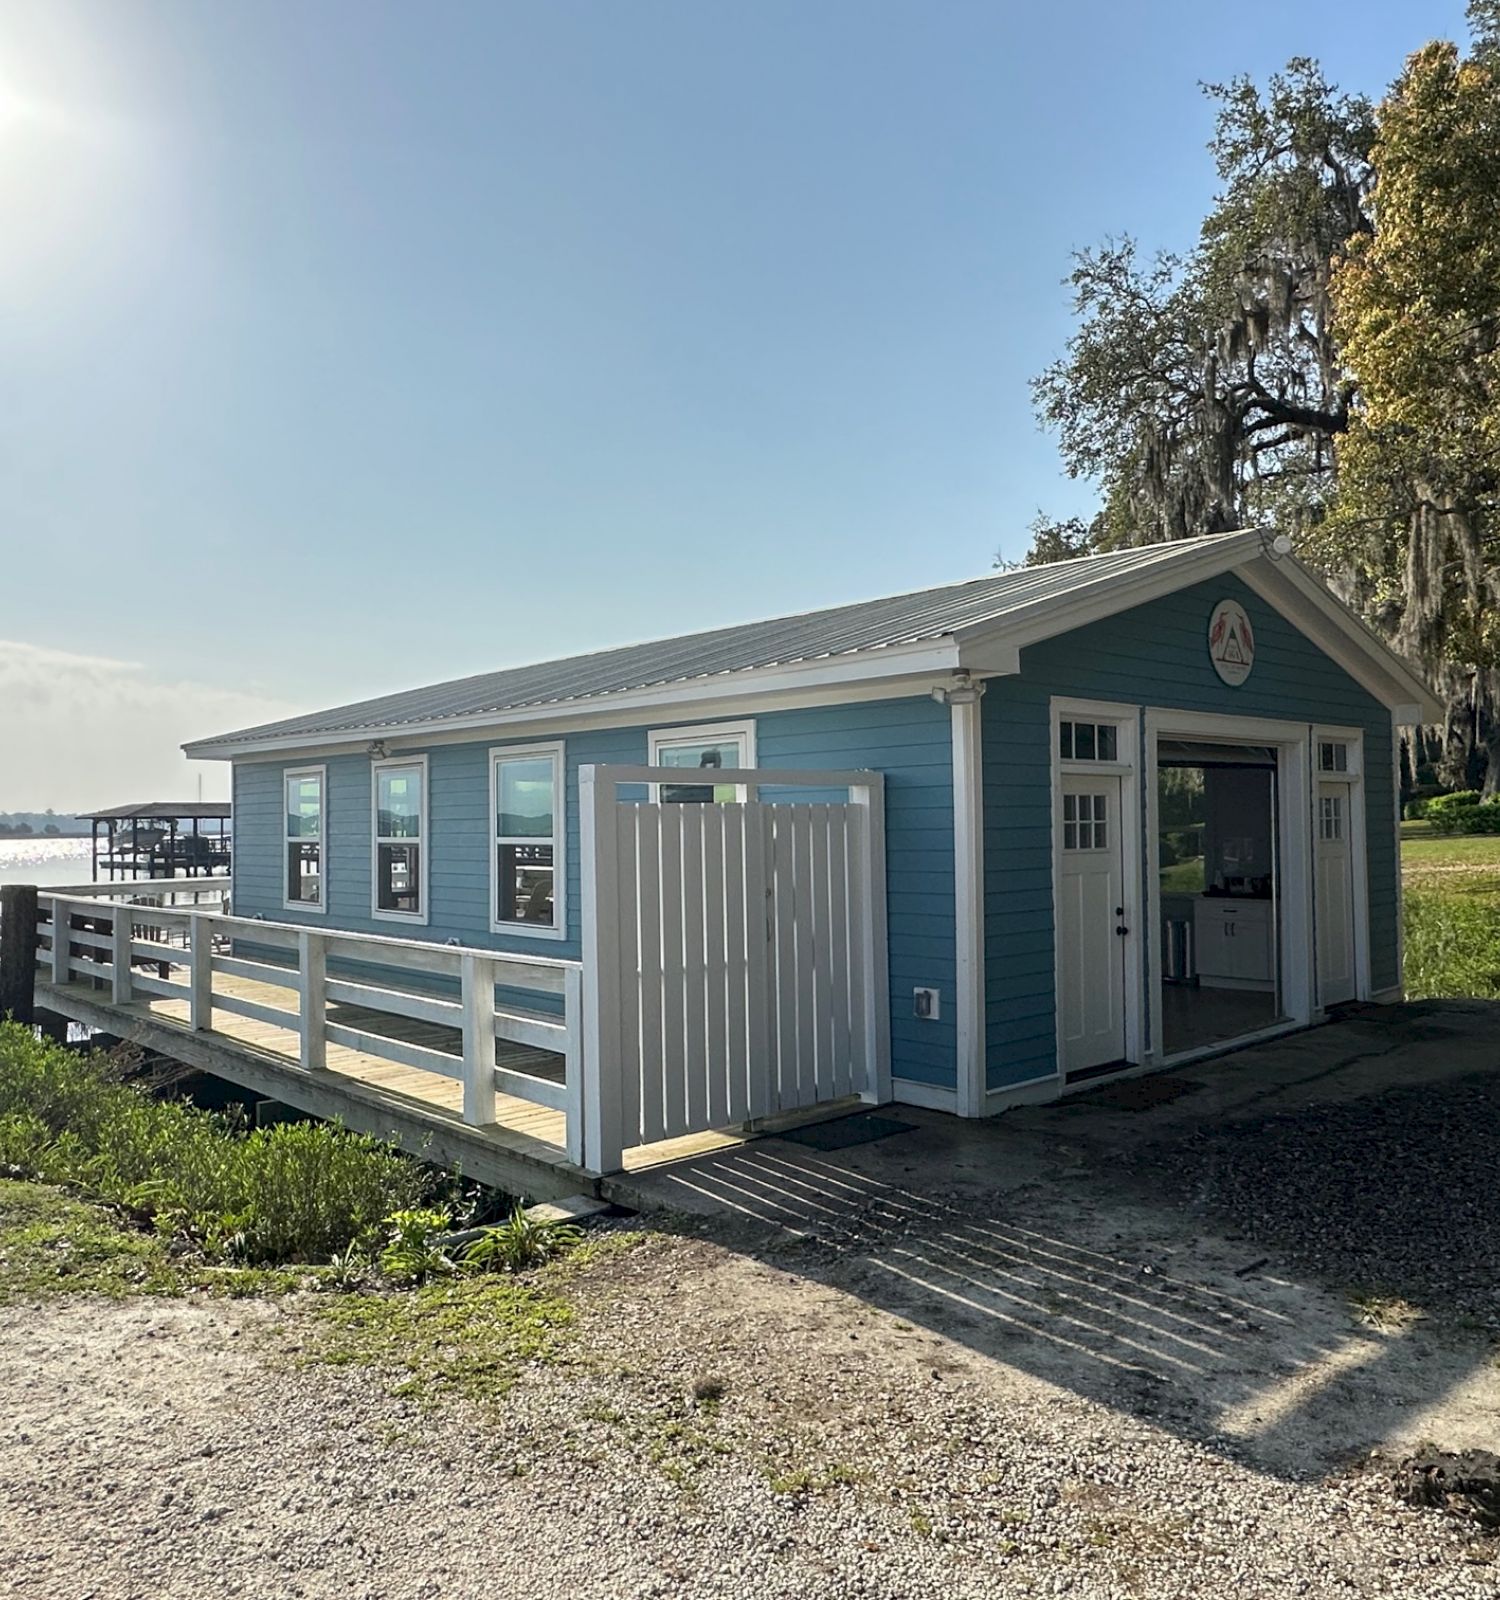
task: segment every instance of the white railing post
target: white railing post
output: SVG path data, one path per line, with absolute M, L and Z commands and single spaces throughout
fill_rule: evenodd
M 864 927 L 858 930 L 862 945 L 861 956 L 864 966 L 867 1052 L 865 1095 L 882 1105 L 892 1098 L 889 985 L 883 776 L 871 773 L 870 782 L 849 788 L 850 802 L 864 812 L 864 860 L 858 865 L 864 874 Z
M 300 1063 L 305 1070 L 322 1070 L 326 1064 L 326 951 L 321 933 L 303 928 L 298 933 L 299 1013 Z
M 616 928 L 619 912 L 618 871 L 618 808 L 615 778 L 587 764 L 579 769 L 583 1012 L 581 1091 L 585 1169 L 602 1175 L 622 1168 L 624 1104 L 620 1048 L 620 980 Z
M 568 1160 L 579 1166 L 585 1165 L 585 1113 L 583 1091 L 583 975 L 581 967 L 570 966 L 564 969 L 564 1018 L 566 1029 L 566 1041 L 564 1053 L 566 1106 L 565 1113 L 565 1150 Z
M 461 976 L 463 1043 L 463 1119 L 468 1124 L 476 1126 L 494 1122 L 496 1118 L 496 1093 L 495 972 L 492 960 L 466 952 L 461 958 Z
M 128 1004 L 132 995 L 131 964 L 132 915 L 129 906 L 116 902 L 112 908 L 112 969 L 111 1000 L 114 1005 Z
M 212 978 L 213 920 L 207 913 L 192 916 L 189 928 L 189 1026 L 194 1031 L 208 1031 L 212 1025 Z
M 71 920 L 70 910 L 66 901 L 53 896 L 50 902 L 52 918 L 52 983 L 59 986 L 69 981 L 69 952 Z

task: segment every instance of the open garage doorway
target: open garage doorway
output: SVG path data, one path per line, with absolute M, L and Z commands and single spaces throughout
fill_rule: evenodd
M 1279 856 L 1281 786 L 1277 746 L 1161 735 L 1156 747 L 1157 919 L 1161 956 L 1160 1018 L 1162 1055 L 1170 1057 L 1256 1034 L 1285 1020 L 1282 992 L 1281 879 Z

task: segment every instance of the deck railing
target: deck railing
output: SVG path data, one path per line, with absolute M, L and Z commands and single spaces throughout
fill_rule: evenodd
M 564 1150 L 571 1161 L 583 1162 L 582 967 L 576 962 L 274 923 L 223 914 L 224 885 L 192 881 L 37 891 L 39 976 L 55 985 L 89 979 L 108 986 L 113 1006 L 151 997 L 184 1002 L 188 1029 L 212 1034 L 215 1011 L 247 1017 L 297 1036 L 296 1064 L 310 1073 L 327 1070 L 329 1043 L 462 1083 L 464 1122 L 477 1126 L 495 1122 L 499 1092 L 560 1112 L 565 1122 Z M 564 1063 L 561 1082 L 496 1063 L 496 1040 L 552 1052 Z M 381 1031 L 394 1018 L 450 1028 L 460 1041 L 456 1053 Z M 497 1002 L 496 988 L 561 998 L 559 1015 Z M 287 993 L 285 1004 L 236 992 L 217 980 L 234 977 Z M 456 999 L 433 993 L 434 980 L 456 982 Z M 347 1020 L 330 1019 L 329 1006 L 349 1008 Z

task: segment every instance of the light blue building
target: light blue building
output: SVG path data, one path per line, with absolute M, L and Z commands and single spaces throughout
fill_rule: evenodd
M 1397 727 L 1441 717 L 1426 685 L 1270 537 L 1251 531 L 1101 555 L 868 602 L 469 678 L 195 742 L 187 754 L 233 762 L 234 916 L 577 963 L 590 1011 L 594 1119 L 618 1116 L 623 1073 L 627 1129 L 597 1146 L 606 1169 L 624 1142 L 852 1092 L 977 1116 L 1317 1022 L 1336 1004 L 1401 995 Z M 543 1015 L 559 1001 L 505 982 L 496 1003 Z M 643 1075 L 662 1108 L 637 1126 Z M 724 1062 L 738 1087 L 715 1099 Z

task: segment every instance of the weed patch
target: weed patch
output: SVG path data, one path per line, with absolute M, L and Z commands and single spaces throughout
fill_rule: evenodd
M 380 1371 L 393 1394 L 429 1403 L 452 1398 L 483 1403 L 501 1399 L 527 1365 L 555 1360 L 564 1346 L 574 1313 L 566 1301 L 545 1285 L 504 1277 L 434 1279 L 406 1292 L 350 1294 L 331 1298 L 314 1309 L 320 1327 L 310 1357 L 316 1363 L 337 1366 L 359 1365 Z

